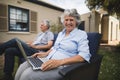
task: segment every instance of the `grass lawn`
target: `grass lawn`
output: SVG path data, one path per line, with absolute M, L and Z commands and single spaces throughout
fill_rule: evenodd
M 4 55 L 3 55 L 1 56 L 0 57 L 0 79 L 3 75 L 3 71 L 4 63 Z M 18 58 L 16 57 L 14 58 L 16 59 L 14 71 L 13 75 L 14 75 L 18 67 Z
M 99 80 L 120 80 L 120 67 L 119 69 L 120 65 L 120 52 L 115 52 L 104 50 L 99 50 L 99 52 L 98 53 L 104 56 L 102 61 L 99 75 Z M 0 67 L 0 78 L 3 74 L 3 67 L 2 63 L 3 64 L 3 60 L 2 61 L 0 59 L 0 63 L 1 62 Z M 15 66 L 15 70 L 16 72 L 17 68 L 18 65 L 16 60 Z
M 120 52 L 115 52 L 103 50 L 99 50 L 99 54 L 102 54 L 104 56 L 101 64 L 101 67 L 99 75 L 99 80 L 120 80 Z

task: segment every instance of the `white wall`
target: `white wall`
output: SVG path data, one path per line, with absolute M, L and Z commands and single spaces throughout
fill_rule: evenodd
M 120 33 L 119 24 L 119 20 L 111 16 L 109 18 L 109 24 L 108 22 L 109 26 L 109 30 L 108 39 L 110 44 L 113 43 L 111 44 L 116 43 L 116 45 L 119 40 L 120 42 Z

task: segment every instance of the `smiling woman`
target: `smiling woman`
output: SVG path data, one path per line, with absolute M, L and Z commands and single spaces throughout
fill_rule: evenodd
M 59 80 L 63 78 L 64 77 L 60 74 L 59 73 L 60 69 L 70 65 L 74 63 L 83 62 L 89 62 L 91 55 L 89 51 L 88 41 L 87 37 L 87 33 L 84 31 L 77 29 L 77 27 L 80 22 L 80 16 L 77 11 L 76 9 L 66 9 L 61 17 L 61 20 L 64 27 L 64 28 L 58 35 L 54 45 L 51 49 L 46 52 L 40 52 L 36 53 L 31 57 L 41 57 L 48 60 L 49 61 L 44 61 L 44 62 L 41 66 L 41 70 L 37 71 L 33 71 L 33 70 L 30 65 L 26 62 L 20 65 L 15 76 L 15 80 Z M 69 42 L 69 46 L 68 44 Z

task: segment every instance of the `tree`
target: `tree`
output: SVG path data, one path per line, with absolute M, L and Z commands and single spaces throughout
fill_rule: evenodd
M 107 13 L 111 15 L 116 14 L 119 18 L 120 16 L 120 0 L 86 0 L 86 3 L 87 5 L 90 10 L 93 9 L 97 9 L 102 8 L 106 11 L 109 12 Z

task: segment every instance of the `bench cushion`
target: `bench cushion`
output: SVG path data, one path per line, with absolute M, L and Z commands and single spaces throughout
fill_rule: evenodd
M 101 34 L 99 33 L 94 33 L 96 32 L 92 33 L 87 33 L 89 42 L 89 46 L 90 52 L 92 55 L 96 54 L 98 50 L 101 38 Z

